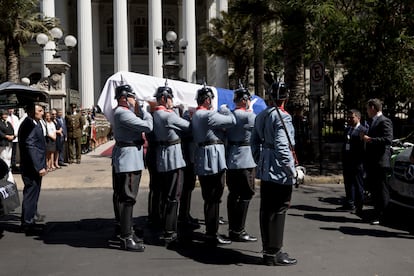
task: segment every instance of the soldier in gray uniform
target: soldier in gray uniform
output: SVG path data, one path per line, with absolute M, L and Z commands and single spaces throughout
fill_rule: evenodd
M 254 126 L 255 114 L 249 109 L 251 97 L 249 91 L 242 86 L 234 91 L 234 100 L 236 107 L 233 113 L 236 119 L 236 125 L 228 130 L 227 135 L 227 165 L 228 169 L 226 173 L 226 181 L 229 192 L 227 200 L 227 206 L 229 226 L 229 238 L 234 241 L 243 242 L 256 242 L 257 238 L 248 234 L 245 230 L 245 225 L 249 204 L 255 192 L 255 170 L 256 164 L 253 159 L 250 144 L 251 132 Z
M 263 261 L 265 265 L 273 266 L 276 265 L 293 265 L 297 263 L 297 260 L 282 252 L 285 217 L 290 204 L 293 186 L 296 182 L 297 173 L 295 167 L 295 160 L 289 145 L 289 139 L 294 143 L 294 131 L 291 115 L 284 110 L 284 105 L 287 100 L 289 95 L 289 91 L 284 83 L 275 83 L 271 85 L 270 96 L 270 106 L 257 115 L 255 122 L 255 126 L 252 132 L 251 141 L 252 152 L 257 165 L 257 178 L 261 179 L 260 192 L 261 197 L 260 212 L 260 223 L 263 251 Z
M 183 169 L 186 165 L 182 152 L 180 135 L 184 132 L 190 131 L 190 122 L 180 117 L 173 109 L 173 93 L 170 87 L 164 86 L 158 88 L 155 95 L 158 104 L 153 114 L 154 120 L 154 133 L 157 144 L 156 153 L 156 164 L 161 186 L 161 209 L 163 213 L 163 220 L 164 234 L 163 238 L 167 247 L 177 239 L 177 221 L 179 202 L 183 184 Z
M 192 128 L 194 143 L 196 144 L 195 157 L 195 173 L 199 179 L 202 191 L 202 196 L 204 200 L 204 211 L 207 242 L 213 245 L 222 244 L 230 244 L 231 241 L 218 234 L 219 220 L 219 207 L 224 188 L 226 164 L 224 143 L 225 135 L 224 129 L 229 128 L 235 125 L 236 121 L 234 116 L 227 107 L 220 107 L 220 112 L 212 110 L 212 99 L 215 97 L 211 89 L 205 86 L 197 91 L 197 101 L 198 107 L 192 118 Z
M 144 169 L 143 150 L 143 132 L 150 132 L 153 128 L 153 120 L 151 115 L 139 107 L 135 94 L 129 85 L 120 85 L 115 90 L 115 98 L 119 102 L 114 112 L 113 134 L 116 142 L 112 154 L 114 197 L 113 195 L 115 216 L 120 224 L 120 230 L 121 248 L 126 250 L 143 252 L 145 248 L 142 240 L 133 234 L 133 208 L 136 202 L 142 170 Z

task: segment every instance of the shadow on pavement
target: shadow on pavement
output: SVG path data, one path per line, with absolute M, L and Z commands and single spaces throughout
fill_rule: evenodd
M 320 207 L 307 205 L 293 205 L 289 208 L 303 211 L 316 212 L 339 212 L 335 209 L 323 207 Z
M 46 244 L 66 244 L 75 247 L 98 248 L 116 248 L 120 246 L 119 241 L 113 239 L 114 235 L 114 219 L 109 219 L 96 218 L 92 219 L 83 219 L 79 221 L 52 222 L 48 222 L 43 233 L 39 238 Z
M 357 218 L 353 218 L 342 216 L 330 216 L 319 214 L 304 214 L 304 218 L 314 220 L 326 222 L 341 223 L 360 223 L 362 222 L 361 219 Z
M 16 233 L 20 233 L 21 232 L 20 227 L 20 213 L 17 213 L 13 212 L 7 215 L 1 216 L 0 217 L 0 240 L 3 236 L 3 233 L 4 231 Z
M 395 238 L 414 239 L 414 236 L 407 233 L 397 232 L 370 228 L 348 227 L 342 226 L 337 228 L 333 227 L 321 227 L 320 229 L 324 230 L 335 231 L 339 231 L 343 233 L 343 234 L 357 236 L 370 236 L 384 238 Z
M 247 264 L 254 265 L 260 265 L 262 261 L 262 258 L 257 256 L 249 255 L 243 253 L 242 250 L 237 250 L 229 248 L 224 247 L 215 247 L 206 245 L 204 242 L 195 240 L 190 243 L 192 244 L 187 244 L 184 246 L 178 246 L 174 250 L 179 254 L 185 257 L 193 260 L 197 262 L 205 264 L 228 265 L 234 264 L 237 265 Z M 256 252 L 250 252 L 253 253 L 258 253 Z
M 114 229 L 115 219 L 93 218 L 76 221 L 55 221 L 46 223 L 44 231 L 39 236 L 33 237 L 47 244 L 62 244 L 74 247 L 87 248 L 103 248 L 120 250 L 120 242 L 114 233 Z M 234 249 L 230 248 L 209 246 L 204 243 L 202 232 L 189 233 L 189 241 L 185 243 L 179 243 L 175 246 L 167 249 L 172 250 L 185 257 L 201 263 L 208 264 L 228 265 L 233 264 L 251 264 L 256 265 L 261 264 L 262 258 L 254 255 L 259 252 L 247 252 L 251 254 L 245 254 L 242 249 Z M 162 231 L 148 227 L 146 215 L 134 218 L 135 228 L 135 233 L 143 239 L 145 244 L 155 246 L 165 246 L 163 242 L 160 238 Z M 20 217 L 18 216 L 11 216 L 9 220 L 3 223 L 3 217 L 0 224 L 5 231 L 19 232 Z M 18 224 L 12 222 L 16 220 L 19 220 Z

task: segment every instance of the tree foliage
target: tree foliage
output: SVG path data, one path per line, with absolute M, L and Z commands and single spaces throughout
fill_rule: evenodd
M 225 12 L 221 12 L 221 18 L 215 18 L 210 21 L 211 27 L 209 33 L 203 34 L 200 41 L 203 46 L 204 51 L 211 55 L 213 54 L 220 57 L 226 58 L 230 62 L 234 69 L 234 78 L 237 82 L 240 80 L 245 83 L 248 83 L 249 70 L 252 64 L 253 52 L 253 45 L 251 33 L 249 32 L 250 28 L 250 16 L 242 16 L 238 17 L 232 16 Z
M 6 76 L 7 80 L 17 82 L 19 81 L 19 66 L 20 52 L 22 45 L 32 40 L 38 32 L 46 32 L 51 27 L 55 25 L 55 18 L 42 18 L 39 12 L 39 1 L 31 0 L 0 0 L 0 40 L 4 42 L 4 49 L 6 61 Z

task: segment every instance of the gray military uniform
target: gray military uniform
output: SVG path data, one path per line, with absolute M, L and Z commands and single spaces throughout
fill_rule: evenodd
M 193 134 L 194 142 L 196 146 L 195 157 L 195 171 L 196 175 L 207 175 L 216 174 L 226 169 L 227 169 L 225 154 L 224 139 L 225 141 L 225 133 L 222 129 L 233 127 L 236 122 L 234 115 L 228 110 L 222 114 L 215 111 L 203 109 L 198 109 L 193 116 L 192 120 Z
M 218 112 L 199 107 L 192 118 L 193 136 L 196 145 L 195 160 L 195 172 L 199 179 L 202 191 L 202 195 L 204 200 L 204 211 L 206 230 L 206 235 L 208 239 L 214 242 L 218 241 L 223 242 L 221 237 L 218 233 L 219 219 L 219 207 L 224 188 L 224 175 L 227 168 L 226 164 L 224 143 L 225 133 L 223 129 L 230 128 L 236 124 L 236 120 L 233 114 L 226 108 Z
M 256 118 L 255 127 L 252 133 L 251 142 L 252 152 L 258 166 L 257 169 L 257 178 L 266 181 L 274 182 L 280 184 L 292 185 L 296 183 L 295 177 L 296 173 L 294 159 L 290 149 L 288 139 L 277 111 L 272 107 L 261 112 Z M 291 115 L 282 110 L 280 113 L 284 121 L 291 140 L 294 146 L 294 129 Z
M 165 172 L 185 167 L 186 164 L 183 157 L 180 138 L 180 132 L 185 132 L 189 130 L 190 122 L 180 117 L 172 110 L 168 110 L 164 108 L 159 108 L 153 113 L 154 121 L 154 130 L 155 138 L 158 144 L 157 151 L 157 170 L 160 172 Z
M 228 130 L 227 135 L 228 144 L 227 149 L 227 165 L 228 169 L 239 169 L 252 168 L 256 167 L 252 154 L 250 144 L 251 134 L 251 130 L 253 129 L 256 116 L 253 112 L 246 111 L 245 109 L 237 109 L 233 112 L 237 122 L 236 125 Z
M 143 148 L 142 146 L 134 146 L 136 140 L 142 140 L 142 133 L 152 131 L 153 127 L 153 122 L 152 117 L 149 113 L 144 111 L 142 119 L 138 117 L 130 110 L 124 107 L 116 107 L 114 114 L 114 123 L 112 127 L 113 129 L 114 138 L 117 142 L 113 148 L 112 159 L 112 163 L 114 167 L 115 173 L 125 172 L 140 171 L 144 169 Z

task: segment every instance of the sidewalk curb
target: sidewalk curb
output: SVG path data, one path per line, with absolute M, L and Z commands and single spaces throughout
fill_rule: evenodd
M 42 190 L 54 189 L 56 190 L 73 189 L 107 188 L 112 189 L 112 177 L 111 158 L 108 156 L 102 156 L 103 151 L 104 152 L 114 145 L 115 141 L 111 139 L 110 141 L 100 146 L 87 154 L 82 155 L 81 164 L 71 164 L 67 166 L 49 173 L 43 177 L 42 184 Z M 330 175 L 324 176 L 310 175 L 305 177 L 305 185 L 316 185 L 339 184 L 343 183 L 342 175 Z M 143 170 L 140 185 L 141 188 L 148 188 L 149 184 L 149 177 L 148 170 Z M 19 190 L 23 190 L 23 183 L 20 174 L 14 174 L 15 181 Z M 256 185 L 260 185 L 260 181 L 256 179 Z

